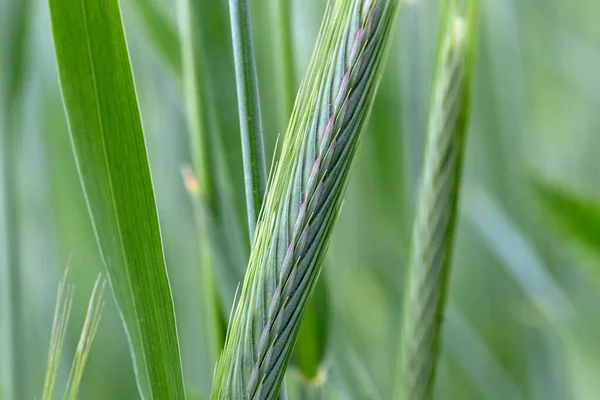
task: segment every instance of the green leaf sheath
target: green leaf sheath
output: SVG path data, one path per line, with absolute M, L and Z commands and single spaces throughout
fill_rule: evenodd
M 460 6 L 459 2 L 451 0 L 446 5 L 442 18 L 442 24 L 428 125 L 422 178 L 413 229 L 403 330 L 401 365 L 397 397 L 406 400 L 417 400 L 430 398 L 440 346 L 440 337 L 445 305 L 457 210 L 466 133 L 470 110 L 470 98 L 473 63 L 475 18 L 474 1 L 470 1 L 468 6 Z
M 60 83 L 73 148 L 82 186 L 103 262 L 129 339 L 140 393 L 145 399 L 185 399 L 180 357 L 173 304 L 164 258 L 158 218 L 139 111 L 119 7 L 117 0 L 49 0 L 50 11 Z
M 239 301 L 231 319 L 226 344 L 215 373 L 212 391 L 212 399 L 273 399 L 277 394 L 294 345 L 303 312 L 319 274 L 348 181 L 351 168 L 382 72 L 391 29 L 399 2 L 394 0 L 339 0 L 328 7 L 310 67 L 300 91 L 283 146 L 281 157 L 271 179 L 267 197 L 260 217 L 245 279 Z
M 229 0 L 235 70 L 236 77 L 240 131 L 241 137 L 248 224 L 251 242 L 254 236 L 258 215 L 260 211 L 265 193 L 267 179 L 265 162 L 257 76 L 251 28 L 250 8 L 248 0 Z

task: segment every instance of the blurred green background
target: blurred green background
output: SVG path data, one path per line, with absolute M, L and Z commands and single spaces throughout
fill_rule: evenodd
M 600 25 L 598 0 L 482 0 L 477 70 L 455 257 L 436 397 L 440 399 L 592 399 L 600 397 L 600 294 L 599 255 L 557 228 L 533 190 L 535 182 L 553 182 L 570 194 L 600 201 Z M 58 387 L 66 377 L 95 277 L 102 268 L 74 162 L 59 91 L 46 1 L 35 0 L 0 0 L 0 126 L 3 182 L 0 193 L 0 399 L 6 398 L 13 373 L 10 361 L 11 296 L 17 294 L 21 305 L 18 315 L 23 366 L 20 378 L 29 400 L 41 394 L 57 286 L 70 255 L 70 281 L 76 284 L 76 297 Z M 418 182 L 437 35 L 438 0 L 409 1 L 401 7 L 390 57 L 325 266 L 331 307 L 324 387 L 309 390 L 309 396 L 345 399 L 390 399 L 398 349 L 403 283 L 415 191 Z M 190 201 L 182 183 L 180 167 L 191 163 L 179 68 L 178 32 L 175 0 L 120 0 L 146 136 L 167 261 L 176 309 L 186 386 L 191 393 L 208 395 L 214 367 L 205 361 L 207 351 L 203 324 L 199 244 Z M 254 0 L 252 14 L 267 156 L 271 160 L 277 135 L 285 132 L 290 103 L 278 102 L 277 52 L 284 48 L 292 57 L 294 94 L 307 67 L 325 6 L 325 0 L 289 1 L 291 49 L 282 38 L 278 9 L 285 0 Z M 197 0 L 202 14 L 202 39 L 216 119 L 226 153 L 225 162 L 235 178 L 232 184 L 238 220 L 245 221 L 235 86 L 227 1 Z M 107 304 L 83 379 L 80 399 L 128 399 L 138 397 L 126 338 L 112 297 L 107 295 Z M 11 283 L 7 263 L 18 264 L 20 280 Z M 288 381 L 293 395 L 298 379 L 291 369 Z M 7 258 L 9 246 L 18 257 Z

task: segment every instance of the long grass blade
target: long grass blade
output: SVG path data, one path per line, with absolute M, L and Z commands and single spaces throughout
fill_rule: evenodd
M 247 211 L 249 234 L 252 241 L 256 227 L 256 223 L 262 204 L 266 188 L 266 170 L 262 129 L 262 121 L 260 110 L 259 94 L 251 26 L 250 6 L 248 0 L 230 0 L 229 4 L 237 88 L 239 119 L 241 136 Z
M 240 299 L 230 323 L 226 344 L 215 373 L 211 398 L 216 399 L 246 398 L 271 399 L 277 395 L 295 342 L 301 318 L 318 276 L 342 202 L 349 176 L 382 72 L 391 30 L 399 2 L 394 0 L 338 0 L 327 9 L 313 60 L 297 99 L 297 106 L 292 116 L 278 165 L 274 172 L 259 222 Z
M 149 399 L 185 398 L 178 340 L 172 296 L 165 264 L 158 218 L 141 122 L 119 6 L 117 0 L 49 0 L 50 12 L 60 83 L 72 144 L 81 182 L 101 255 L 128 336 L 141 397 Z
M 5 19 L 6 25 L 3 31 L 6 49 L 0 73 L 1 82 L 0 115 L 0 157 L 2 177 L 0 194 L 3 198 L 0 204 L 3 204 L 4 236 L 6 240 L 3 247 L 5 255 L 6 269 L 6 287 L 0 287 L 7 292 L 9 320 L 9 342 L 5 359 L 8 363 L 8 382 L 0 382 L 0 393 L 18 399 L 25 397 L 27 381 L 25 359 L 25 346 L 23 342 L 24 322 L 23 320 L 21 262 L 20 254 L 22 250 L 20 240 L 21 234 L 19 186 L 18 165 L 19 143 L 21 127 L 20 119 L 23 102 L 23 91 L 28 74 L 27 57 L 27 48 L 32 6 L 32 0 L 16 0 L 4 7 L 8 15 Z
M 470 98 L 475 38 L 475 1 L 449 0 L 441 14 L 442 25 L 430 112 L 422 179 L 413 231 L 401 349 L 401 364 L 396 397 L 405 400 L 427 399 L 431 396 L 440 346 L 441 329 L 444 313 L 457 210 L 466 134 L 470 110 Z

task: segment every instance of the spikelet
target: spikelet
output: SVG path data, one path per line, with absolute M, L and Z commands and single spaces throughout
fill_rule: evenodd
M 239 302 L 231 320 L 226 344 L 215 372 L 211 399 L 271 399 L 276 397 L 291 354 L 303 312 L 318 277 L 348 181 L 349 175 L 381 76 L 391 30 L 398 6 L 398 0 L 338 0 L 328 7 L 310 67 L 299 93 L 283 146 L 280 160 L 271 178 L 267 197 L 259 220 L 248 267 Z
M 56 379 L 58 373 L 62 350 L 64 346 L 74 295 L 74 285 L 67 283 L 69 264 L 67 264 L 62 280 L 59 284 L 57 299 L 52 327 L 44 385 L 41 400 L 49 400 L 53 398 Z M 64 394 L 64 399 L 76 400 L 85 365 L 90 352 L 91 346 L 99 325 L 104 306 L 103 295 L 106 282 L 100 274 L 95 282 L 80 337 Z
M 475 16 L 475 1 L 448 0 L 442 16 L 442 25 L 429 119 L 422 179 L 413 229 L 408 279 L 408 291 L 404 317 L 399 384 L 396 397 L 405 400 L 430 399 L 440 345 L 440 338 L 452 250 L 466 132 L 470 107 L 470 91 L 473 65 Z

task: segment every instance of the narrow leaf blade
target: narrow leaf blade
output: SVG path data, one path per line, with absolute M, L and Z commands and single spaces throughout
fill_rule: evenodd
M 61 89 L 74 152 L 83 189 L 102 258 L 129 338 L 139 388 L 143 398 L 185 398 L 173 303 L 165 264 L 157 212 L 140 117 L 119 7 L 117 0 L 49 0 L 50 11 Z

